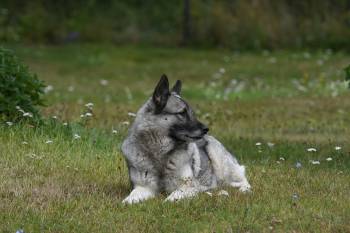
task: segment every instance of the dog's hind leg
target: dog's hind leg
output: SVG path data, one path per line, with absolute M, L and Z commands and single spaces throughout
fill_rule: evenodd
M 214 170 L 219 182 L 229 185 L 233 187 L 238 187 L 240 191 L 245 192 L 250 191 L 251 187 L 246 177 L 245 172 L 245 167 L 240 165 L 236 159 L 232 156 L 218 140 L 211 136 L 204 136 L 207 142 L 206 149 Z

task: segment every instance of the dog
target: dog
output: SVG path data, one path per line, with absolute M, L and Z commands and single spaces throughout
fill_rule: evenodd
M 126 160 L 130 179 L 133 189 L 122 202 L 128 204 L 137 203 L 155 197 L 158 193 L 163 192 L 170 194 L 165 201 L 174 201 L 192 197 L 201 192 L 224 185 L 236 187 L 243 192 L 249 192 L 251 187 L 245 175 L 245 167 L 240 165 L 235 157 L 231 155 L 219 141 L 207 134 L 209 130 L 207 126 L 197 120 L 194 112 L 190 106 L 180 95 L 182 83 L 178 80 L 170 91 L 167 75 L 162 75 L 160 80 L 154 90 L 153 94 L 138 111 L 134 121 L 129 130 L 128 135 L 122 144 L 121 149 Z

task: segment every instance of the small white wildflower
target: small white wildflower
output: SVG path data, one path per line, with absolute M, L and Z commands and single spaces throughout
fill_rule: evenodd
M 343 148 L 341 146 L 337 146 L 336 145 L 335 150 L 341 150 Z
M 268 62 L 274 64 L 278 61 L 277 60 L 275 57 L 272 57 L 268 59 Z
M 12 126 L 13 124 L 13 122 L 8 121 L 5 123 L 9 126 Z
M 81 136 L 77 134 L 74 134 L 73 136 L 74 140 L 82 138 L 81 137 Z
M 113 129 L 112 132 L 113 134 L 117 134 L 119 132 L 117 130 Z
M 262 149 L 261 151 L 259 148 L 258 153 L 262 153 Z
M 53 141 L 52 140 L 48 140 L 44 143 L 49 144 L 53 143 Z
M 254 145 L 259 146 L 263 145 L 262 144 L 261 142 L 258 142 Z
M 326 158 L 326 161 L 330 161 L 334 160 L 330 157 Z
M 316 152 L 318 150 L 315 148 L 308 148 L 307 151 L 310 152 Z
M 21 110 L 21 107 L 19 106 L 14 107 L 18 110 Z
M 83 118 L 86 116 L 83 114 L 81 114 L 80 117 Z
M 219 71 L 222 75 L 223 74 L 226 72 L 225 68 L 220 68 Z
M 212 197 L 212 193 L 207 191 L 208 192 L 204 192 L 209 196 Z
M 69 123 L 65 122 L 64 121 L 63 126 L 67 126 L 68 124 Z
M 92 115 L 92 113 L 88 112 L 86 113 L 85 114 L 86 117 L 91 117 Z
M 127 126 L 128 125 L 131 123 L 129 121 L 125 121 L 123 122 L 122 123 L 122 124 Z
M 94 104 L 90 102 L 84 105 L 86 106 L 86 107 L 90 109 L 93 109 L 91 108 L 95 105 Z
M 25 141 L 22 142 L 23 145 L 27 145 L 29 143 Z
M 75 89 L 75 87 L 73 86 L 69 86 L 68 89 L 69 92 L 73 92 Z
M 267 142 L 267 144 L 269 147 L 273 147 L 275 144 L 271 142 Z
M 284 161 L 285 161 L 285 158 L 284 157 L 280 157 L 279 160 Z
M 128 116 L 135 117 L 136 117 L 136 114 L 131 112 L 128 112 Z
M 314 165 L 319 165 L 320 163 L 320 161 L 316 160 L 310 160 L 310 163 Z
M 220 196 L 224 195 L 225 196 L 229 196 L 229 193 L 225 190 L 220 190 L 217 195 Z
M 24 115 L 22 116 L 27 117 L 33 117 L 33 114 L 29 112 L 26 112 L 22 114 Z
M 102 79 L 101 81 L 100 79 L 100 83 L 103 87 L 104 86 L 108 85 L 108 80 Z
M 57 116 L 53 115 L 55 116 L 52 116 L 53 119 L 57 119 Z
M 48 93 L 52 91 L 54 89 L 52 85 L 49 85 L 44 88 L 44 93 Z

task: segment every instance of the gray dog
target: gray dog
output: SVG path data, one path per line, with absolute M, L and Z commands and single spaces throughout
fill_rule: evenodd
M 237 160 L 232 156 L 218 140 L 211 136 L 207 135 L 209 129 L 202 123 L 197 120 L 193 111 L 187 102 L 180 97 L 181 81 L 177 81 L 173 88 L 169 91 L 169 83 L 167 77 L 163 75 L 156 87 L 152 97 L 140 108 L 125 140 L 122 145 L 122 151 L 126 159 L 133 190 L 122 202 L 127 204 L 137 203 L 154 197 L 158 192 L 165 191 L 170 194 L 165 201 L 172 201 L 195 196 L 197 193 L 223 185 L 238 187 L 240 191 L 245 192 L 250 190 L 250 185 L 245 176 L 245 167 L 238 164 Z

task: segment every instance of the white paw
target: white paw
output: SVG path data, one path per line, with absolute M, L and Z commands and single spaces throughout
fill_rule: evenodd
M 154 197 L 154 191 L 153 193 L 150 189 L 143 187 L 136 187 L 129 195 L 129 196 L 125 198 L 122 202 L 122 203 L 127 204 L 133 204 L 138 203 L 140 202 L 151 198 Z
M 240 192 L 247 193 L 251 192 L 251 187 L 249 183 L 245 182 L 232 182 L 230 185 L 233 187 L 238 187 Z
M 245 193 L 250 193 L 251 191 L 251 187 L 248 183 L 248 185 L 243 185 L 239 187 L 239 191 Z
M 197 192 L 196 191 L 196 190 L 192 188 L 187 188 L 189 189 L 179 189 L 172 192 L 165 200 L 166 202 L 168 201 L 173 202 L 181 199 L 188 198 L 195 196 Z

